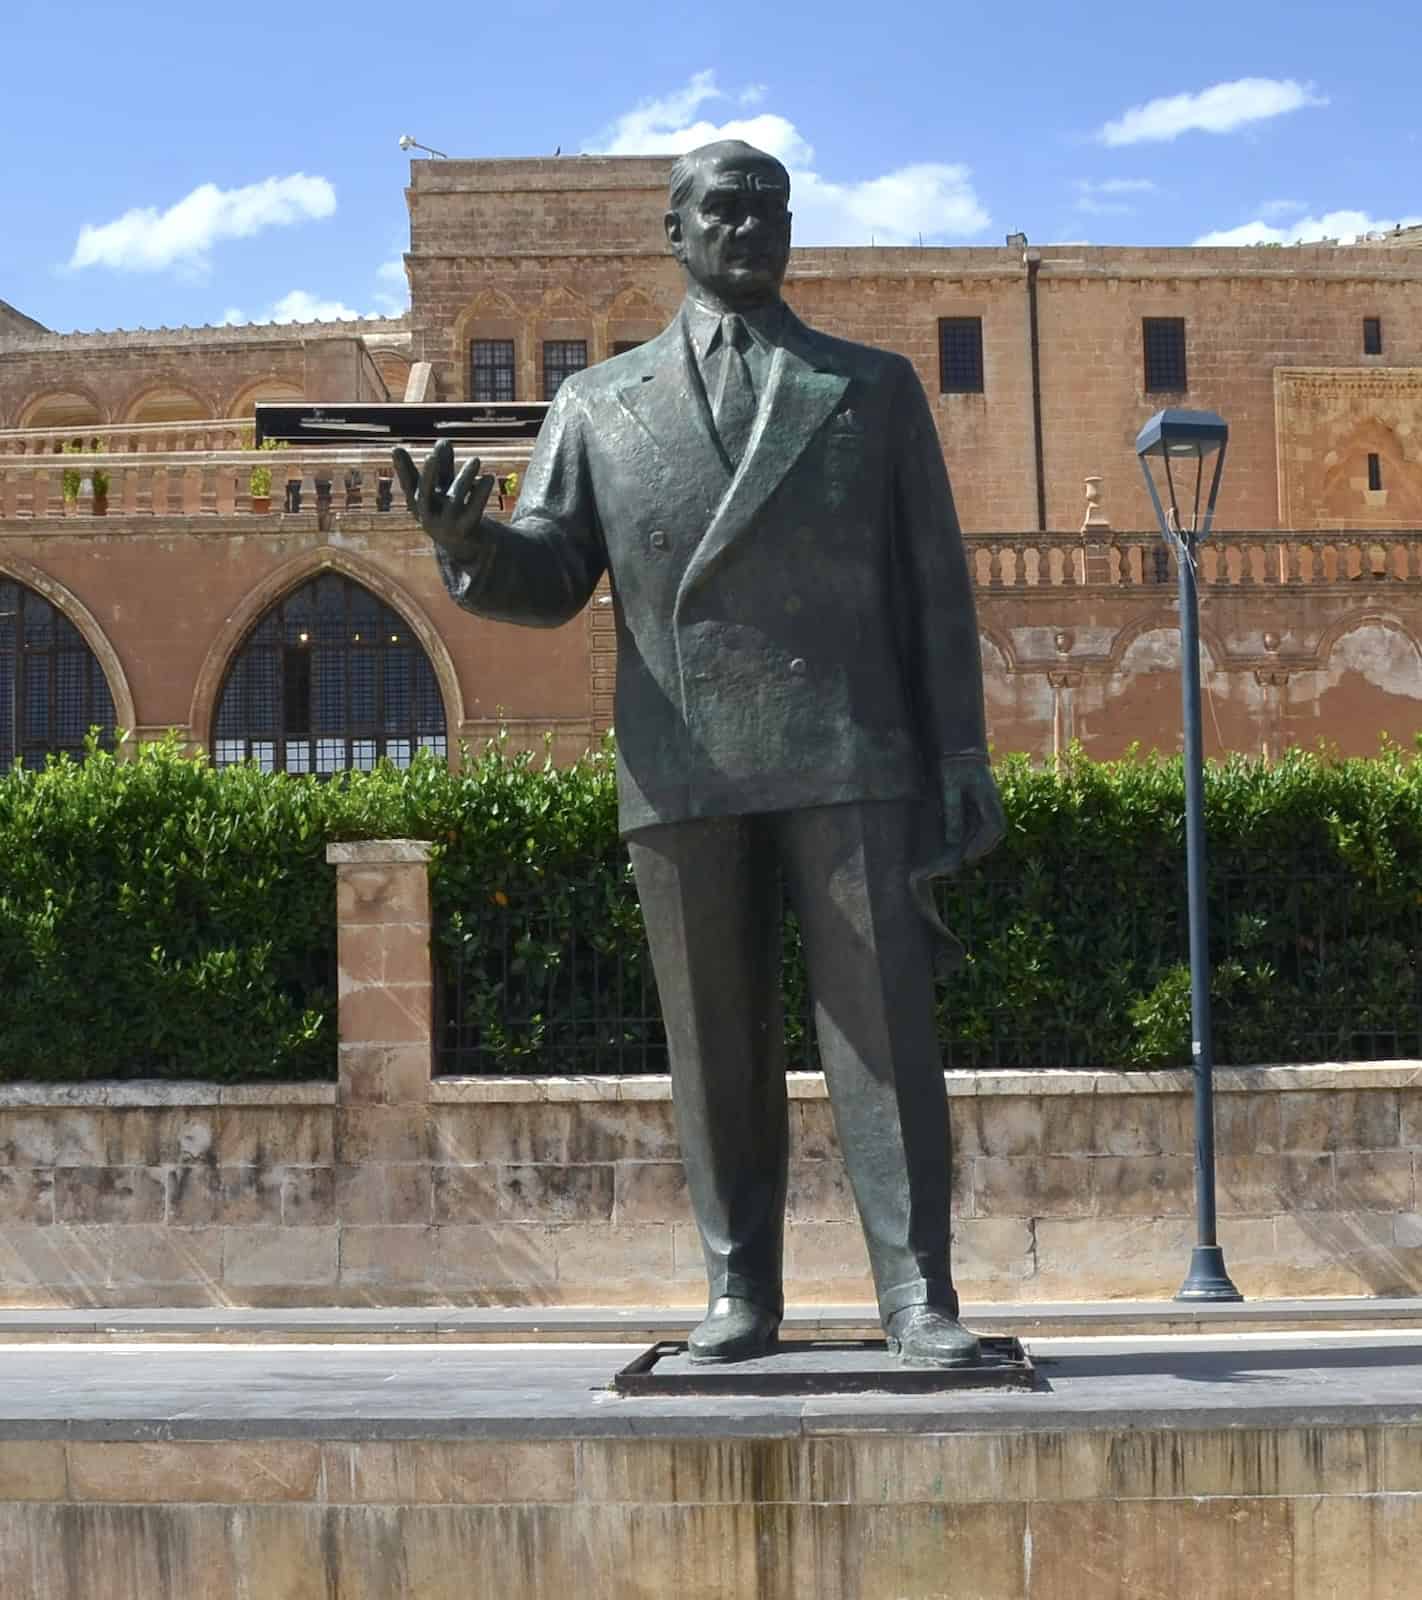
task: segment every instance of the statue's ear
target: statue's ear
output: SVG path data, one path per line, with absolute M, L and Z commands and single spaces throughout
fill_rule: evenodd
M 664 227 L 668 241 L 675 256 L 680 260 L 684 247 L 682 224 L 679 212 L 675 210 L 668 210 L 664 215 Z

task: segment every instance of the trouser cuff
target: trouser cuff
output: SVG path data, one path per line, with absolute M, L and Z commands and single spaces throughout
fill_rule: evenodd
M 779 1316 L 783 1316 L 784 1306 L 783 1288 L 779 1285 L 772 1285 L 734 1273 L 713 1275 L 709 1280 L 709 1298 L 711 1302 L 723 1296 L 730 1296 L 747 1300 Z
M 885 1288 L 879 1293 L 879 1307 L 881 1319 L 884 1323 L 897 1312 L 914 1305 L 930 1305 L 955 1317 L 959 1315 L 959 1299 L 949 1279 L 924 1279 L 920 1278 Z

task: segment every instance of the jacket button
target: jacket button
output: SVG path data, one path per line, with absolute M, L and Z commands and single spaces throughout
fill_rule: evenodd
M 669 544 L 669 540 L 667 535 L 664 531 L 658 530 L 650 534 L 650 543 L 653 548 L 657 550 L 665 550 Z
M 798 675 L 804 675 L 807 670 L 807 664 L 804 658 L 795 657 L 789 663 L 789 669 L 791 673 Z

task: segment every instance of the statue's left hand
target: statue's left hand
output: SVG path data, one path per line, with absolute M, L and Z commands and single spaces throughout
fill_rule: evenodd
M 909 889 L 916 906 L 940 940 L 935 960 L 940 972 L 952 972 L 963 964 L 966 950 L 941 919 L 933 886 L 935 879 L 955 875 L 967 864 L 983 856 L 1000 841 L 1007 828 L 998 790 L 986 757 L 952 757 L 944 763 L 942 785 L 942 847 L 909 872 Z
M 947 762 L 943 770 L 942 795 L 945 856 L 939 870 L 950 875 L 985 855 L 999 843 L 1006 831 L 1006 822 L 998 789 L 987 759 L 963 758 Z

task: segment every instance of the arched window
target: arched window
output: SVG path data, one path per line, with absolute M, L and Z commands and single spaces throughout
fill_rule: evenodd
M 219 767 L 254 758 L 263 770 L 324 775 L 347 769 L 370 770 L 383 755 L 399 766 L 408 766 L 417 748 L 443 755 L 448 751 L 444 707 L 433 668 L 408 624 L 362 585 L 338 573 L 326 573 L 297 587 L 264 615 L 237 653 L 223 683 L 214 724 L 212 760 Z
M 79 756 L 91 727 L 98 727 L 103 742 L 112 746 L 115 730 L 115 711 L 110 689 L 98 659 L 74 625 L 38 593 L 0 575 L 0 771 L 10 770 L 18 753 L 25 767 L 42 768 L 47 754 L 66 751 Z

